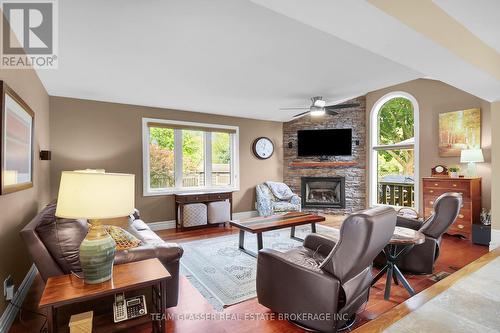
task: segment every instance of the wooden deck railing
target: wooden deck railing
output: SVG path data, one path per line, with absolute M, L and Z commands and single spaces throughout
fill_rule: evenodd
M 415 198 L 414 184 L 403 183 L 399 183 L 379 182 L 378 187 L 378 203 L 383 204 L 406 207 L 413 207 Z

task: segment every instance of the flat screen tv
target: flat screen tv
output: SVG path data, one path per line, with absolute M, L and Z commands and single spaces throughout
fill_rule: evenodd
M 319 130 L 300 130 L 297 132 L 298 138 L 298 156 L 341 156 L 352 155 L 352 129 L 323 129 Z

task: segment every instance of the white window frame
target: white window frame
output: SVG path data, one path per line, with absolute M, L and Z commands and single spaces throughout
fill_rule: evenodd
M 406 92 L 400 91 L 391 92 L 383 96 L 373 105 L 370 116 L 370 131 L 369 160 L 370 164 L 369 175 L 370 180 L 369 185 L 369 206 L 389 206 L 391 205 L 379 204 L 378 201 L 378 151 L 386 149 L 404 149 L 413 148 L 414 152 L 414 177 L 415 181 L 414 186 L 415 198 L 414 196 L 415 208 L 419 212 L 420 202 L 420 184 L 419 161 L 419 106 L 415 97 Z M 414 144 L 402 144 L 378 145 L 379 131 L 378 116 L 383 105 L 390 100 L 399 97 L 407 99 L 412 103 L 414 119 Z
M 234 191 L 238 191 L 240 187 L 239 172 L 239 126 L 234 126 L 193 122 L 171 120 L 150 118 L 142 118 L 143 170 L 143 196 L 156 196 L 187 193 Z M 158 123 L 168 125 L 184 126 L 192 128 L 194 127 L 218 129 L 222 129 L 236 131 L 231 136 L 231 162 L 230 166 L 232 178 L 230 186 L 212 186 L 211 181 L 211 132 L 204 132 L 204 142 L 205 155 L 204 159 L 205 175 L 205 186 L 201 187 L 190 187 L 188 188 L 178 187 L 177 184 L 182 184 L 182 135 L 181 131 L 174 131 L 174 148 L 175 156 L 174 160 L 175 170 L 181 170 L 174 173 L 176 187 L 163 189 L 150 189 L 150 160 L 149 139 L 150 135 L 149 130 L 148 123 Z

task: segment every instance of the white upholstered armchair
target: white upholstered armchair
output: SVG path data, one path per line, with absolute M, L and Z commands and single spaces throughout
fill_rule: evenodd
M 255 206 L 258 211 L 260 216 L 267 216 L 283 212 L 301 211 L 301 198 L 292 192 L 290 188 L 285 183 L 271 182 L 269 181 L 256 186 L 256 202 Z

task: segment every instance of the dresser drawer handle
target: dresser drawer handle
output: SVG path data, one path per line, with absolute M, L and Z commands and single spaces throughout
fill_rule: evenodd
M 439 186 L 439 184 L 438 183 L 434 183 L 434 186 Z
M 429 193 L 434 193 L 434 191 L 432 190 L 430 190 Z
M 457 187 L 457 184 L 452 184 L 453 187 Z
M 466 227 L 464 225 L 460 224 L 458 226 L 459 229 L 463 229 Z
M 429 201 L 429 204 L 433 205 L 434 203 L 434 201 Z
M 464 215 L 463 214 L 459 214 L 458 217 L 460 218 L 464 218 Z
M 196 198 L 195 196 L 195 200 L 199 200 L 199 199 L 198 195 Z

